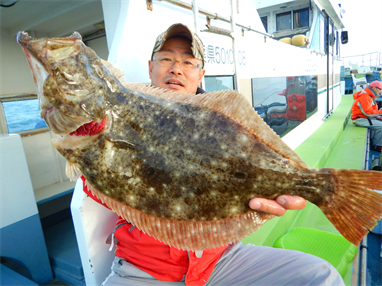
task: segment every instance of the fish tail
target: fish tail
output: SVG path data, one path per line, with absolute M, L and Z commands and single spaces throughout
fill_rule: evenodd
M 345 238 L 356 246 L 360 243 L 362 239 L 377 223 L 376 221 L 380 220 L 382 216 L 382 194 L 373 190 L 382 190 L 382 172 L 374 171 L 368 171 L 344 169 L 332 169 L 335 180 L 334 193 L 330 198 L 325 205 L 320 207 L 330 221 Z

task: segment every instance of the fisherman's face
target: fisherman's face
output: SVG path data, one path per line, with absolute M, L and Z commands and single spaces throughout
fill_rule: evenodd
M 377 96 L 378 98 L 381 94 L 381 89 L 377 87 L 372 87 L 372 88 L 377 94 L 376 98 Z
M 195 94 L 198 86 L 199 86 L 205 73 L 205 70 L 201 68 L 187 69 L 183 68 L 177 61 L 171 66 L 164 66 L 155 61 L 149 61 L 149 73 L 152 86 L 158 87 L 182 93 L 188 93 Z M 154 53 L 154 56 L 165 55 L 178 61 L 187 59 L 191 59 L 201 65 L 202 65 L 202 61 L 194 58 L 189 41 L 182 38 L 172 38 L 166 41 L 159 52 Z

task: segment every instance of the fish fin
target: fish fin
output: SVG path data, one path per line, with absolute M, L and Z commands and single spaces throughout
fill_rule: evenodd
M 66 164 L 66 175 L 70 180 L 71 181 L 76 181 L 82 174 L 80 170 L 77 165 L 77 164 L 67 161 Z
M 319 206 L 327 217 L 337 229 L 345 238 L 356 246 L 360 243 L 362 239 L 377 223 L 376 221 L 381 219 L 382 215 L 382 194 L 372 190 L 382 190 L 382 173 L 377 171 L 369 171 L 341 169 L 333 169 L 333 174 L 335 177 L 336 183 L 333 194 L 325 206 Z
M 223 91 L 218 91 L 200 94 L 183 94 L 159 88 L 150 87 L 142 84 L 131 83 L 123 85 L 127 88 L 138 91 L 143 92 L 149 95 L 171 100 L 176 102 L 187 103 L 208 108 L 221 113 L 225 115 L 237 123 L 245 127 L 250 132 L 276 152 L 288 159 L 293 160 L 297 165 L 303 169 L 309 169 L 308 164 L 301 159 L 263 120 L 257 113 L 244 96 L 236 91 L 229 90 Z
M 179 249 L 196 251 L 198 254 L 202 254 L 201 250 L 218 247 L 238 241 L 251 234 L 262 226 L 266 222 L 275 216 L 262 212 L 255 211 L 228 219 L 224 219 L 213 221 L 179 221 L 163 219 L 149 215 L 115 200 L 98 191 L 93 187 L 88 185 L 88 189 L 113 211 L 126 220 L 130 222 L 142 231 L 164 243 Z
M 100 58 L 101 62 L 110 73 L 118 79 L 118 80 L 123 86 L 127 84 L 126 83 L 123 77 L 125 74 L 123 71 L 118 68 L 114 67 L 111 63 L 105 60 L 101 59 Z
M 102 204 L 104 204 L 104 197 L 107 197 L 104 195 L 100 196 L 99 194 L 102 194 L 88 181 L 85 177 L 85 181 L 84 183 L 88 190 L 90 190 L 92 194 L 101 200 Z

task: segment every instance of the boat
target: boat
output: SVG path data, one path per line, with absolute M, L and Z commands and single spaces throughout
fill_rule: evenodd
M 65 175 L 65 161 L 49 142 L 56 136 L 41 122 L 34 82 L 25 57 L 15 38 L 17 31 L 24 30 L 34 37 L 63 37 L 78 31 L 82 36 L 84 42 L 100 56 L 125 72 L 124 81 L 149 83 L 147 65 L 156 36 L 174 23 L 181 22 L 196 30 L 204 43 L 206 71 L 201 87 L 207 91 L 234 89 L 243 94 L 267 124 L 313 168 L 326 167 L 380 170 L 381 154 L 370 149 L 368 130 L 352 125 L 349 114 L 356 85 L 346 86 L 344 59 L 340 57 L 340 47 L 348 41 L 340 7 L 331 0 L 257 1 L 221 0 L 217 6 L 216 1 L 176 0 L 149 1 L 63 0 L 45 2 L 12 0 L 0 2 L 2 75 L 0 79 L 0 159 L 1 203 L 0 248 L 2 285 L 99 285 L 108 274 L 113 254 L 105 240 L 114 226 L 115 214 L 100 209 L 84 196 L 80 182 L 70 182 Z M 304 251 L 323 256 L 340 270 L 346 285 L 381 285 L 380 262 L 376 262 L 380 253 L 381 224 L 372 231 L 358 248 L 341 241 L 342 251 L 334 242 L 341 238 L 338 232 L 314 205 L 310 204 L 303 211 L 288 211 L 283 217 L 272 219 L 257 232 L 244 239 L 244 243 L 294 249 L 293 245 L 301 236 L 309 234 L 309 244 Z M 321 245 L 319 252 L 314 252 L 313 246 Z

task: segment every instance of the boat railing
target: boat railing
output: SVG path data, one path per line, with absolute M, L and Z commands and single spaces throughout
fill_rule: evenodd
M 233 23 L 232 19 L 230 19 L 221 15 L 217 13 L 213 12 L 200 8 L 198 8 L 198 12 L 206 17 L 207 25 L 210 19 L 211 20 L 218 20 L 227 23 Z M 190 4 L 182 1 L 176 0 L 164 0 L 164 2 L 186 9 L 191 10 L 193 10 L 193 4 Z M 235 25 L 241 28 L 242 28 L 243 33 L 245 31 L 250 31 L 263 35 L 264 37 L 273 38 L 273 35 L 259 31 L 254 29 L 249 26 L 243 25 L 239 23 L 235 23 Z M 154 9 L 153 8 L 152 3 L 149 9 L 150 10 Z
M 375 67 L 376 70 L 381 70 L 382 68 L 382 52 L 380 52 L 376 51 L 376 52 L 352 56 L 342 57 L 341 59 L 344 67 L 351 67 L 350 65 L 352 64 L 362 66 L 366 66 Z

